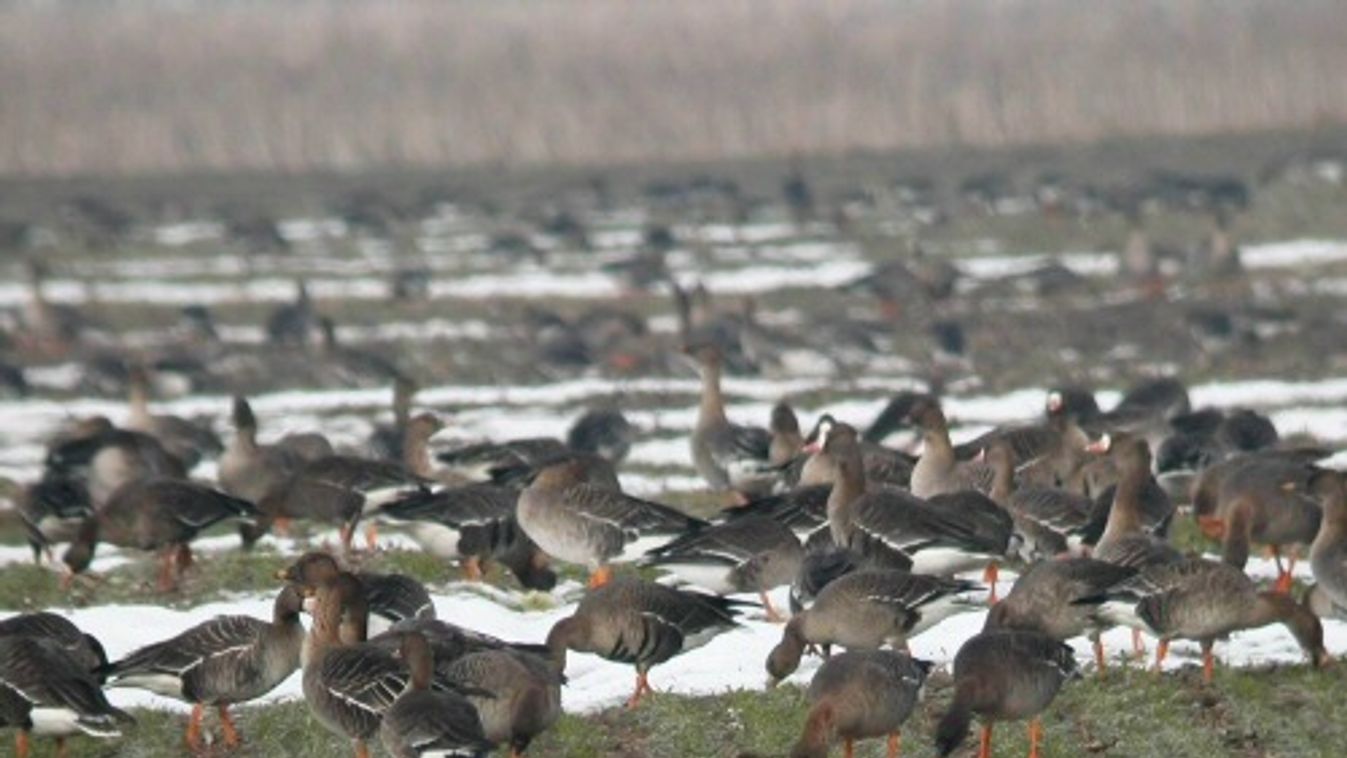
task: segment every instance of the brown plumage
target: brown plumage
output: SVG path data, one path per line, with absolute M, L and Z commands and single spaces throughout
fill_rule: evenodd
M 851 755 L 855 741 L 886 736 L 889 758 L 897 758 L 901 728 L 916 706 L 921 689 L 933 664 L 891 651 L 875 650 L 871 651 L 850 651 L 831 658 L 823 664 L 815 675 L 808 690 L 810 706 L 803 733 L 792 749 L 791 758 L 827 758 L 830 744 L 840 738 L 845 744 L 846 755 Z

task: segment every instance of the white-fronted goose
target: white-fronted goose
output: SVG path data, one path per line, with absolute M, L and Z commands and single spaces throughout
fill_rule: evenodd
M 1135 569 L 1089 558 L 1069 558 L 1057 560 L 1047 560 L 1034 564 L 1017 579 L 1011 592 L 990 610 L 984 629 L 1015 629 L 1041 632 L 1061 641 L 1087 634 L 1093 643 L 1097 668 L 1102 676 L 1106 663 L 1100 635 L 1111 624 L 1099 617 L 1093 608 L 1075 603 L 1075 601 L 1094 596 L 1116 585 L 1136 573 Z
M 430 690 L 435 657 L 425 638 L 415 632 L 402 637 L 400 657 L 410 671 L 405 688 L 383 714 L 379 726 L 380 742 L 393 758 L 418 758 L 425 755 L 474 757 L 486 755 L 491 750 L 477 711 L 472 703 L 457 693 Z
M 557 722 L 561 714 L 561 686 L 565 678 L 554 670 L 546 657 L 512 650 L 493 650 L 468 654 L 453 662 L 445 671 L 448 678 L 482 694 L 469 694 L 468 699 L 477 711 L 487 741 L 496 745 L 509 747 L 511 758 L 521 758 L 533 740 Z
M 924 498 L 939 494 L 963 490 L 990 491 L 994 476 L 992 468 L 983 462 L 958 460 L 949 435 L 948 424 L 939 403 L 933 399 L 917 401 L 910 412 L 912 419 L 923 432 L 923 448 L 911 474 L 911 490 L 914 495 Z
M 626 459 L 636 435 L 636 429 L 618 409 L 613 406 L 587 409 L 571 426 L 567 434 L 566 443 L 570 449 L 599 456 L 617 465 Z
M 860 441 L 862 463 L 867 480 L 873 483 L 906 488 L 910 482 L 915 460 L 906 454 L 875 443 Z M 817 422 L 806 442 L 805 451 L 809 454 L 803 460 L 796 476 L 798 488 L 832 483 L 835 478 L 835 463 L 826 449 L 827 437 L 838 422 L 831 415 L 825 414 Z M 788 482 L 792 471 L 789 467 L 784 473 Z
M 566 455 L 572 451 L 558 439 L 547 437 L 523 438 L 498 442 L 477 443 L 438 453 L 436 457 L 450 472 L 468 481 L 493 481 L 504 471 L 518 469 L 531 469 L 540 462 Z
M 146 369 L 140 365 L 133 365 L 130 370 L 128 386 L 129 400 L 129 414 L 125 425 L 127 429 L 148 434 L 156 438 L 169 454 L 180 460 L 188 471 L 204 458 L 213 458 L 222 452 L 223 446 L 218 436 L 209 427 L 178 416 L 151 413 L 149 407 L 151 381 Z
M 370 572 L 353 573 L 364 593 L 363 597 L 368 613 L 391 625 L 410 619 L 433 619 L 436 613 L 433 601 L 424 586 L 413 578 L 400 574 L 386 574 Z M 294 563 L 277 573 L 277 577 L 298 587 L 307 595 L 311 595 L 321 586 L 336 579 L 342 570 L 334 557 L 326 553 L 316 551 L 303 554 Z
M 418 388 L 415 382 L 408 378 L 402 377 L 394 380 L 391 403 L 393 419 L 392 425 L 376 425 L 371 432 L 367 445 L 369 457 L 395 462 L 406 462 L 403 452 L 403 443 L 407 423 L 411 417 L 411 405 Z
M 1107 516 L 1103 532 L 1094 546 L 1092 557 L 1112 563 L 1139 568 L 1154 563 L 1171 562 L 1181 557 L 1178 551 L 1161 538 L 1148 531 L 1143 494 L 1147 486 L 1153 483 L 1150 470 L 1151 456 L 1145 440 L 1128 436 L 1105 436 L 1091 447 L 1094 451 L 1107 452 L 1119 472 L 1119 479 Z M 1159 522 L 1167 523 L 1172 514 L 1173 507 L 1171 502 L 1168 509 L 1170 515 Z
M 771 436 L 768 455 L 769 464 L 776 467 L 785 466 L 799 454 L 805 443 L 796 414 L 788 403 L 780 401 L 772 409 L 768 428 Z
M 169 639 L 143 647 L 109 666 L 108 673 L 112 686 L 139 688 L 194 704 L 185 739 L 190 750 L 199 751 L 202 747 L 202 721 L 206 706 L 217 707 L 226 748 L 238 747 L 240 738 L 229 712 L 229 706 L 259 698 L 272 690 L 299 668 L 304 631 L 299 619 L 303 600 L 296 587 L 287 586 L 277 595 L 271 622 L 247 616 L 221 616 L 197 625 Z
M 57 755 L 66 755 L 65 739 L 69 736 L 83 734 L 99 738 L 120 738 L 119 723 L 132 723 L 134 718 L 109 703 L 93 673 L 85 669 L 58 642 L 23 634 L 0 636 L 0 727 L 14 727 L 18 729 L 15 755 L 19 758 L 29 758 L 31 734 L 57 737 Z
M 383 505 L 411 493 L 425 490 L 429 483 L 398 464 L 342 455 L 334 455 L 307 462 L 294 472 L 285 483 L 270 491 L 257 504 L 262 516 L 261 526 L 265 528 L 279 518 L 315 520 L 339 525 L 342 545 L 349 550 L 356 525 L 366 515 L 375 511 Z M 372 547 L 377 534 L 371 529 L 366 538 Z
M 87 569 L 92 561 L 97 543 L 104 542 L 122 547 L 159 552 L 158 589 L 166 592 L 176 587 L 177 573 L 191 563 L 190 542 L 202 531 L 213 525 L 227 520 L 250 521 L 258 517 L 251 503 L 196 483 L 177 479 L 149 479 L 129 483 L 117 491 L 103 508 L 86 520 L 63 557 L 73 576 Z
M 1310 562 L 1316 585 L 1311 591 L 1310 604 L 1320 616 L 1347 617 L 1347 491 L 1344 487 L 1343 475 L 1338 471 L 1323 470 L 1316 474 L 1311 483 L 1311 491 L 1318 497 L 1323 513 L 1318 533 L 1310 549 Z
M 955 750 L 967 736 L 973 717 L 981 717 L 983 724 L 978 758 L 991 758 L 992 728 L 996 721 L 1029 719 L 1030 758 L 1038 758 L 1043 735 L 1040 715 L 1052 702 L 1064 682 L 1076 672 L 1076 663 L 1071 648 L 1049 636 L 1035 632 L 1014 630 L 983 632 L 964 642 L 953 662 L 954 699 L 936 727 L 935 743 L 938 755 L 947 756 Z
M 628 707 L 636 707 L 643 695 L 654 692 L 647 680 L 651 668 L 708 641 L 718 633 L 737 626 L 736 615 L 744 604 L 726 598 L 683 590 L 633 578 L 619 578 L 599 588 L 589 591 L 571 616 L 557 622 L 549 632 L 546 643 L 555 669 L 564 675 L 567 650 L 593 653 L 611 661 L 635 665 L 637 673 L 635 691 L 627 703 Z
M 850 573 L 864 569 L 884 569 L 910 572 L 912 565 L 911 559 L 900 553 L 889 551 L 875 551 L 865 554 L 836 544 L 829 529 L 824 527 L 817 530 L 804 541 L 803 548 L 804 554 L 796 577 L 791 584 L 789 599 L 792 614 L 796 614 L 813 603 L 817 595 L 831 582 Z
M 783 493 L 754 498 L 743 505 L 727 508 L 721 512 L 723 519 L 730 520 L 755 516 L 763 516 L 787 527 L 801 539 L 805 539 L 819 528 L 827 524 L 827 502 L 833 485 L 829 483 L 798 487 Z
M 1013 524 L 1009 515 L 989 500 L 975 492 L 957 492 L 941 496 L 941 501 L 925 501 L 905 491 L 885 488 L 869 489 L 862 472 L 855 430 L 844 424 L 838 424 L 829 435 L 826 448 L 836 461 L 837 478 L 828 500 L 829 525 L 835 541 L 864 553 L 873 550 L 897 551 L 911 558 L 914 572 L 946 575 L 1003 559 L 1013 546 Z
M 246 398 L 235 396 L 231 411 L 236 434 L 226 447 L 218 462 L 217 477 L 221 487 L 227 493 L 258 503 L 270 492 L 281 487 L 302 464 L 304 460 L 293 451 L 277 445 L 260 445 L 257 438 L 258 422 Z
M 182 462 L 167 452 L 156 438 L 146 434 L 116 427 L 105 417 L 94 417 L 80 422 L 72 435 L 50 448 L 45 462 L 48 470 L 86 481 L 91 501 L 96 509 L 104 506 L 113 493 L 129 482 L 154 477 L 183 478 L 186 474 Z
M 665 568 L 689 583 L 719 594 L 757 592 L 763 602 L 770 621 L 783 620 L 766 594 L 769 590 L 791 583 L 798 573 L 803 555 L 799 540 L 789 528 L 765 516 L 747 516 L 704 528 L 678 538 L 647 553 L 641 564 Z
M 22 519 L 35 562 L 40 560 L 44 551 L 49 561 L 53 560 L 50 547 L 52 543 L 73 540 L 81 524 L 95 513 L 87 488 L 82 481 L 71 477 L 46 472 L 41 480 L 26 487 L 18 501 L 16 509 Z
M 898 758 L 901 728 L 917 705 L 923 685 L 933 665 L 929 662 L 916 660 L 907 655 L 885 650 L 848 651 L 832 657 L 821 666 L 812 680 L 807 693 L 810 706 L 803 733 L 791 751 L 790 758 L 827 758 L 830 745 L 840 738 L 844 743 L 845 755 L 852 755 L 855 741 L 886 736 L 888 758 Z
M 1221 480 L 1215 514 L 1203 520 L 1204 529 L 1221 537 L 1223 559 L 1232 566 L 1243 569 L 1252 545 L 1267 545 L 1271 550 L 1278 568 L 1277 591 L 1287 592 L 1291 589 L 1296 555 L 1300 548 L 1315 541 L 1323 511 L 1308 487 L 1317 469 L 1290 460 L 1262 456 L 1246 458 Z M 1290 549 L 1288 565 L 1283 566 L 1282 551 Z
M 1025 539 L 1024 549 L 1031 557 L 1048 558 L 1059 556 L 1079 546 L 1086 534 L 1093 515 L 1094 503 L 1089 497 L 1062 489 L 1045 486 L 1016 486 L 1014 456 L 1006 442 L 996 441 L 988 448 L 986 459 L 996 472 L 989 497 L 1011 513 L 1017 532 Z
M 545 553 L 560 560 L 588 567 L 591 571 L 590 587 L 600 586 L 611 578 L 610 561 L 621 557 L 633 560 L 654 545 L 641 543 L 643 538 L 663 539 L 705 526 L 703 522 L 664 505 L 632 497 L 617 491 L 585 483 L 582 472 L 574 462 L 550 466 L 542 470 L 520 496 L 517 507 L 517 518 L 520 527 Z
M 64 655 L 81 669 L 94 675 L 101 683 L 108 660 L 103 647 L 97 638 L 84 632 L 65 617 L 49 612 L 42 611 L 18 614 L 0 621 L 0 637 L 25 636 L 39 638 L 62 650 Z
M 1261 591 L 1242 571 L 1227 564 L 1198 558 L 1190 558 L 1174 563 L 1151 565 L 1099 595 L 1076 602 L 1102 605 L 1099 612 L 1113 622 L 1150 632 L 1160 639 L 1156 653 L 1156 670 L 1162 665 L 1172 638 L 1197 640 L 1202 647 L 1204 680 L 1210 683 L 1214 670 L 1213 642 L 1233 632 L 1278 623 L 1285 624 L 1315 666 L 1321 666 L 1330 659 L 1323 645 L 1323 629 L 1317 617 L 1287 594 L 1274 591 Z
M 713 345 L 687 349 L 697 362 L 701 378 L 701 390 L 697 420 L 690 440 L 693 465 L 714 490 L 756 494 L 763 494 L 770 489 L 775 479 L 769 456 L 771 436 L 765 429 L 735 424 L 727 419 L 721 386 L 722 355 Z
M 766 666 L 772 685 L 795 672 L 807 645 L 827 646 L 838 645 L 851 649 L 873 649 L 883 646 L 904 647 L 909 639 L 962 610 L 974 610 L 976 606 L 968 596 L 978 586 L 968 582 L 900 571 L 874 569 L 849 573 L 827 584 L 817 596 L 813 605 L 792 617 L 784 629 L 782 639 L 768 656 Z

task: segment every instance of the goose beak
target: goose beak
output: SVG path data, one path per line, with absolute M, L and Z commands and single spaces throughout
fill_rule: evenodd
M 1109 452 L 1111 445 L 1111 436 L 1105 433 L 1097 440 L 1087 445 L 1085 449 L 1088 453 L 1103 454 Z

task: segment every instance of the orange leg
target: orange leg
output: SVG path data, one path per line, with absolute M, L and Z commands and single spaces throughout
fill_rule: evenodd
M 888 735 L 887 744 L 887 749 L 886 758 L 899 758 L 901 747 L 901 732 L 895 732 Z
M 1144 657 L 1146 650 L 1142 638 L 1142 634 L 1139 630 L 1133 629 L 1132 632 L 1133 652 L 1136 657 Z
M 1168 653 L 1169 645 L 1169 640 L 1165 639 L 1161 639 L 1157 645 L 1156 652 L 1155 665 L 1154 669 L 1156 673 L 1161 673 L 1163 662 Z
M 1206 536 L 1211 539 L 1219 541 L 1223 539 L 1225 534 L 1225 523 L 1223 519 L 1211 516 L 1199 516 L 1197 520 L 1200 531 Z
M 241 739 L 230 713 L 229 714 L 228 705 L 222 704 L 218 706 L 218 712 L 222 728 L 224 743 L 227 748 L 232 749 L 238 747 L 241 743 Z
M 202 720 L 204 716 L 204 705 L 199 703 L 194 705 L 190 716 L 185 738 L 188 749 L 193 752 L 199 752 L 202 747 Z
M 175 556 L 177 569 L 180 573 L 191 568 L 194 563 L 193 554 L 189 544 L 183 543 L 178 548 Z
M 851 738 L 844 738 L 844 750 L 843 754 L 844 758 L 854 758 L 854 740 Z
M 984 582 L 988 584 L 990 591 L 988 602 L 990 606 L 998 602 L 997 582 L 999 574 L 999 565 L 995 562 L 990 562 L 984 570 L 983 577 Z
M 354 741 L 355 754 L 355 758 L 370 758 L 370 752 L 364 740 L 358 739 Z
M 292 521 L 291 517 L 280 516 L 276 516 L 272 523 L 272 528 L 277 536 L 286 537 L 290 536 Z
M 760 592 L 760 598 L 763 602 L 766 613 L 766 619 L 772 623 L 785 623 L 786 619 L 774 606 L 766 592 Z
M 992 750 L 991 752 L 992 743 L 993 725 L 989 722 L 983 726 L 981 731 L 980 746 L 978 758 L 992 758 Z
M 591 574 L 588 583 L 589 589 L 595 589 L 604 586 L 612 580 L 612 570 L 610 566 L 605 565 L 600 567 Z
M 1214 653 L 1211 645 L 1203 645 L 1203 679 L 1204 683 L 1211 684 L 1214 677 L 1214 670 L 1215 664 Z
M 476 582 L 482 580 L 483 576 L 483 572 L 480 559 L 476 556 L 467 557 L 463 562 L 462 567 L 464 575 L 467 580 Z
M 161 554 L 159 561 L 160 565 L 157 580 L 157 588 L 159 592 L 167 592 L 171 591 L 175 588 L 174 573 L 174 568 L 176 561 L 176 548 L 169 548 Z
M 378 527 L 377 523 L 372 522 L 367 525 L 365 532 L 365 537 L 367 549 L 372 551 L 376 548 L 378 540 Z
M 1096 665 L 1100 678 L 1104 677 L 1106 670 L 1106 657 L 1101 637 L 1096 636 L 1093 641 L 1093 648 Z
M 1040 748 L 1043 737 L 1043 730 L 1042 723 L 1040 718 L 1035 718 L 1030 721 L 1028 726 L 1030 747 L 1029 758 L 1039 758 L 1040 754 Z
M 1274 553 L 1277 557 L 1278 577 L 1273 589 L 1280 594 L 1290 594 L 1294 580 L 1293 571 L 1296 561 L 1294 553 L 1288 554 L 1285 568 L 1283 569 L 1280 559 L 1279 551 L 1274 547 Z
M 648 681 L 648 676 L 646 672 L 642 671 L 638 671 L 635 689 L 633 694 L 626 704 L 627 709 L 634 708 L 638 706 L 644 694 L 653 694 L 654 692 Z
M 16 754 L 17 758 L 28 758 L 30 751 L 30 740 L 28 732 L 22 729 L 16 734 Z

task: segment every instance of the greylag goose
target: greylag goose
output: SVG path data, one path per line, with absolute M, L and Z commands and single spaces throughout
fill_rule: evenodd
M 26 487 L 18 501 L 16 509 L 23 522 L 35 563 L 40 560 L 44 551 L 49 561 L 53 560 L 50 547 L 52 543 L 70 541 L 75 537 L 81 524 L 94 513 L 87 487 L 77 479 L 47 472 L 41 480 Z
M 636 429 L 617 408 L 592 408 L 583 413 L 572 425 L 567 433 L 566 444 L 572 450 L 597 455 L 616 465 L 625 460 L 636 436 Z
M 425 638 L 416 633 L 409 633 L 401 639 L 400 657 L 410 671 L 405 688 L 383 714 L 378 727 L 380 740 L 386 751 L 395 758 L 417 758 L 424 755 L 483 757 L 491 750 L 481 720 L 473 704 L 458 693 L 430 690 L 435 657 Z
M 270 623 L 247 615 L 221 616 L 197 625 L 169 639 L 140 648 L 107 667 L 111 686 L 139 688 L 194 704 L 184 740 L 191 751 L 202 749 L 202 722 L 206 706 L 217 707 L 225 746 L 232 749 L 241 743 L 228 707 L 258 698 L 272 690 L 299 668 L 304 632 L 300 619 L 303 599 L 296 587 L 287 586 L 278 593 Z
M 351 739 L 357 758 L 368 758 L 367 741 L 379 731 L 385 713 L 410 686 L 410 676 L 406 664 L 384 647 L 366 643 L 367 613 L 363 588 L 354 576 L 344 573 L 317 588 L 314 596 L 313 625 L 306 639 L 303 666 L 303 693 L 315 718 L 334 734 Z M 437 690 L 458 691 L 456 686 L 435 678 L 432 684 Z M 430 668 L 432 661 L 426 661 L 425 668 Z
M 611 578 L 610 562 L 627 554 L 632 560 L 653 545 L 641 545 L 643 538 L 666 538 L 706 526 L 704 522 L 663 505 L 629 496 L 617 491 L 587 483 L 583 480 L 583 472 L 574 461 L 544 468 L 518 498 L 517 515 L 519 526 L 546 554 L 563 561 L 586 566 L 591 570 L 590 587 L 600 586 Z
M 1323 645 L 1323 630 L 1318 618 L 1307 608 L 1299 604 L 1287 594 L 1274 591 L 1260 592 L 1252 580 L 1240 570 L 1227 564 L 1191 557 L 1175 563 L 1152 565 L 1096 596 L 1075 601 L 1082 604 L 1100 604 L 1099 613 L 1115 623 L 1150 632 L 1159 638 L 1155 661 L 1156 671 L 1160 670 L 1173 638 L 1197 640 L 1202 648 L 1204 681 L 1211 682 L 1214 670 L 1213 648 L 1215 641 L 1237 631 L 1281 623 L 1287 627 L 1315 666 L 1324 665 L 1330 658 Z
M 855 741 L 878 737 L 887 737 L 887 758 L 897 758 L 900 746 L 900 731 L 915 707 L 932 664 L 890 650 L 848 651 L 832 657 L 822 665 L 812 680 L 807 693 L 810 706 L 803 733 L 792 749 L 791 758 L 827 758 L 830 745 L 839 738 L 844 742 L 845 755 L 852 755 Z
M 486 740 L 494 745 L 509 746 L 511 758 L 521 758 L 533 740 L 556 723 L 561 714 L 561 688 L 564 678 L 554 671 L 546 657 L 512 650 L 493 650 L 467 654 L 452 663 L 445 671 L 446 677 L 484 695 L 468 694 L 468 700 L 476 709 L 481 721 Z
M 697 471 L 714 490 L 754 494 L 763 494 L 770 489 L 775 479 L 769 456 L 771 436 L 765 429 L 735 424 L 727 419 L 721 386 L 722 355 L 713 345 L 695 348 L 688 347 L 686 351 L 696 359 L 701 377 L 701 392 L 696 423 L 690 440 L 692 460 Z
M 767 596 L 769 590 L 791 583 L 798 573 L 803 555 L 799 540 L 789 528 L 765 516 L 748 516 L 708 527 L 683 536 L 648 552 L 640 563 L 665 568 L 685 581 L 718 594 L 757 592 L 763 603 L 770 621 L 784 621 Z
M 28 758 L 30 751 L 30 734 L 56 735 L 58 755 L 66 755 L 66 738 L 80 733 L 102 739 L 120 737 L 119 723 L 132 723 L 134 718 L 109 703 L 93 673 L 82 666 L 59 642 L 41 637 L 19 634 L 0 636 L 0 727 L 17 727 L 16 754 L 17 758 Z
M 415 382 L 404 376 L 393 381 L 392 402 L 393 421 L 391 425 L 376 425 L 370 434 L 367 445 L 369 457 L 394 462 L 406 462 L 403 452 L 404 436 L 407 424 L 411 417 L 411 406 L 418 388 Z
M 546 557 L 518 525 L 515 514 L 520 491 L 491 484 L 471 484 L 464 486 L 412 494 L 383 506 L 373 514 L 374 519 L 393 521 L 407 525 L 410 535 L 426 551 L 443 559 L 461 561 L 465 575 L 472 581 L 482 578 L 487 560 L 497 560 L 511 571 L 525 588 L 546 591 L 555 586 L 557 578 L 555 572 L 547 566 Z
M 218 436 L 209 427 L 178 416 L 151 413 L 149 407 L 151 381 L 146 369 L 140 365 L 133 365 L 130 371 L 128 384 L 129 402 L 129 412 L 125 428 L 147 434 L 157 439 L 168 453 L 181 461 L 187 470 L 191 470 L 204 458 L 213 458 L 222 452 L 223 446 Z
M 1202 520 L 1204 531 L 1221 537 L 1223 560 L 1243 570 L 1252 544 L 1269 545 L 1278 569 L 1277 590 L 1285 593 L 1291 590 L 1296 555 L 1300 548 L 1314 541 L 1319 530 L 1322 511 L 1309 486 L 1316 469 L 1290 460 L 1272 457 L 1251 457 L 1228 472 L 1221 480 L 1215 514 Z M 1283 567 L 1282 552 L 1290 547 L 1289 563 Z
M 1060 641 L 1087 634 L 1093 643 L 1097 670 L 1103 675 L 1106 663 L 1101 637 L 1102 631 L 1111 625 L 1088 607 L 1074 603 L 1080 599 L 1095 596 L 1135 574 L 1135 569 L 1088 558 L 1068 558 L 1057 560 L 1047 560 L 1034 564 L 1017 579 L 1010 593 L 990 610 L 984 629 L 1016 629 L 1040 632 Z
M 1013 524 L 1009 515 L 989 500 L 974 492 L 955 492 L 927 502 L 901 490 L 868 487 L 862 472 L 855 430 L 839 423 L 829 435 L 826 448 L 836 461 L 838 475 L 827 504 L 829 526 L 836 543 L 865 553 L 873 550 L 900 553 L 910 558 L 917 573 L 948 574 L 993 562 L 1006 556 L 1014 545 Z M 994 572 L 989 570 L 987 579 L 994 581 Z
M 938 755 L 947 756 L 955 750 L 967 736 L 973 716 L 979 716 L 983 722 L 978 758 L 991 758 L 993 724 L 998 721 L 1029 719 L 1030 758 L 1038 758 L 1043 735 L 1040 714 L 1050 705 L 1064 682 L 1075 674 L 1076 662 L 1070 647 L 1046 635 L 1035 632 L 1013 630 L 983 632 L 964 642 L 953 662 L 954 699 L 936 727 L 935 743 Z
M 555 670 L 564 674 L 567 650 L 594 653 L 610 661 L 634 664 L 637 672 L 636 688 L 626 705 L 634 708 L 644 695 L 654 691 L 647 680 L 651 668 L 708 641 L 718 633 L 737 626 L 736 615 L 744 604 L 727 598 L 677 589 L 633 578 L 619 578 L 587 593 L 571 616 L 557 622 L 549 632 L 546 643 Z
M 118 546 L 160 552 L 159 591 L 169 591 L 176 586 L 178 572 L 191 563 L 190 542 L 202 531 L 217 523 L 231 520 L 248 522 L 258 516 L 251 503 L 195 483 L 176 479 L 149 479 L 130 483 L 118 490 L 104 507 L 82 524 L 76 537 L 62 557 L 70 572 L 67 581 L 88 568 L 93 559 L 97 543 L 104 542 Z
M 994 476 L 993 468 L 982 462 L 970 461 L 962 462 L 958 460 L 949 435 L 948 423 L 938 402 L 933 399 L 916 402 L 910 412 L 912 419 L 922 431 L 923 445 L 921 454 L 913 468 L 911 476 L 911 490 L 916 497 L 926 498 L 934 495 L 963 490 L 990 491 Z
M 1310 549 L 1310 563 L 1316 581 L 1309 600 L 1319 615 L 1347 618 L 1347 492 L 1344 488 L 1343 475 L 1337 471 L 1323 470 L 1316 475 L 1311 484 L 1312 491 L 1319 497 L 1323 512 L 1319 530 Z
M 784 629 L 782 639 L 769 654 L 766 664 L 770 683 L 774 684 L 795 672 L 807 645 L 838 645 L 851 649 L 874 649 L 883 646 L 904 647 L 909 639 L 962 610 L 973 610 L 974 604 L 968 596 L 979 587 L 969 582 L 892 570 L 862 570 L 847 574 L 826 585 L 818 594 L 813 605 L 792 617 Z
M 413 578 L 400 574 L 385 574 L 370 572 L 352 573 L 364 592 L 363 598 L 368 613 L 392 625 L 408 619 L 433 619 L 437 615 L 433 601 L 424 586 Z M 295 586 L 310 596 L 321 586 L 335 580 L 342 571 L 334 556 L 321 552 L 309 552 L 299 557 L 294 563 L 277 573 L 277 578 Z

